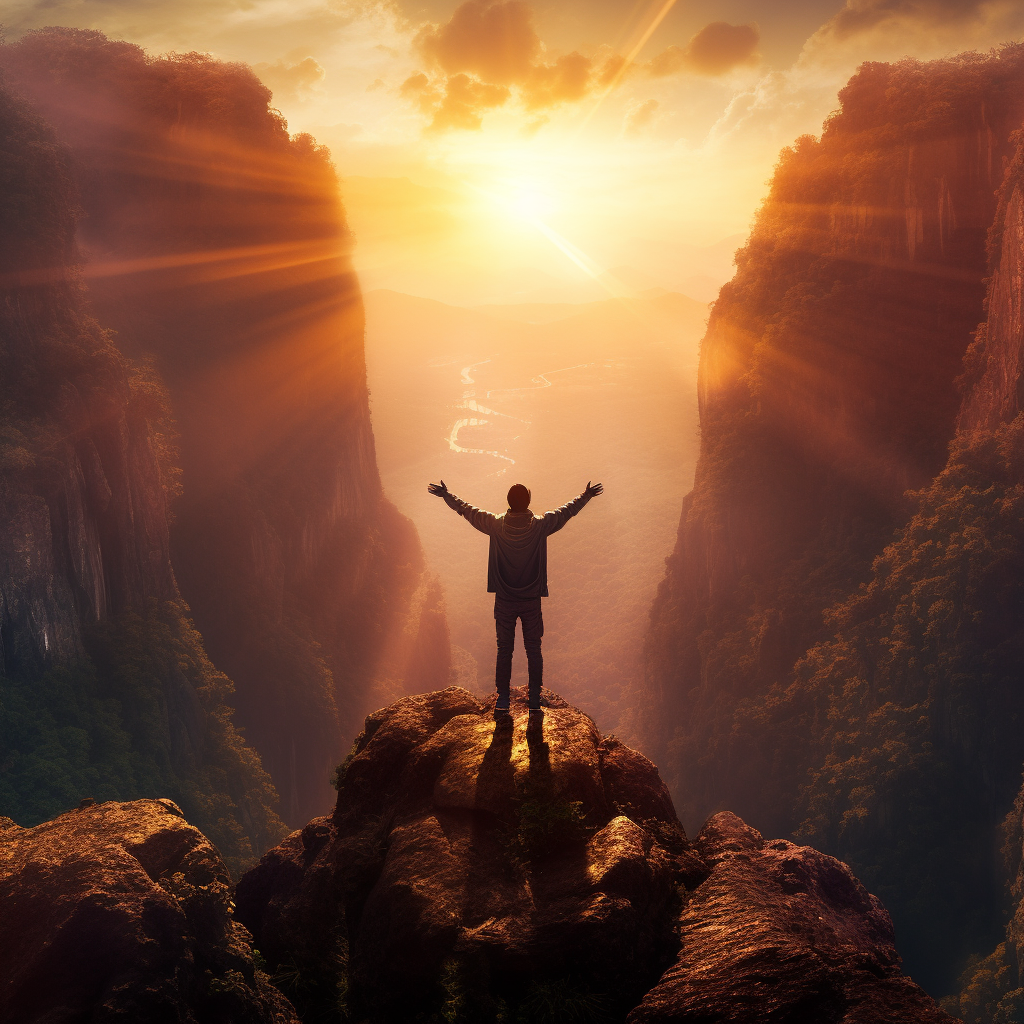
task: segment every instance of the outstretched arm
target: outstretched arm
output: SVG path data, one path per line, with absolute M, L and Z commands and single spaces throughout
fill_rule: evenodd
M 601 483 L 593 484 L 589 481 L 584 491 L 570 502 L 555 510 L 549 511 L 544 514 L 545 533 L 551 534 L 558 531 L 593 498 L 603 493 L 603 487 Z
M 490 513 L 477 508 L 462 500 L 449 491 L 443 480 L 438 484 L 432 483 L 428 484 L 428 492 L 443 499 L 449 507 L 464 517 L 476 529 L 489 535 L 494 533 L 499 528 L 499 521 L 497 517 Z

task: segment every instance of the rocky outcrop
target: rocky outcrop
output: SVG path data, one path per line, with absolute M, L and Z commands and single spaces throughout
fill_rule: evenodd
M 680 952 L 677 959 L 628 1018 L 629 1024 L 657 1024 L 688 1020 L 736 1024 L 809 1021 L 836 1024 L 882 1024 L 886 1022 L 953 1022 L 920 988 L 902 974 L 890 917 L 878 899 L 868 893 L 842 861 L 784 840 L 767 841 L 733 814 L 721 811 L 706 823 L 696 839 L 696 847 L 712 871 L 706 881 L 695 891 L 680 916 Z
M 352 755 L 341 770 L 337 807 L 332 817 L 316 819 L 272 851 L 239 882 L 238 911 L 270 964 L 291 963 L 305 979 L 315 979 L 323 1001 L 343 982 L 354 1018 L 395 1021 L 458 1001 L 460 1020 L 493 1021 L 505 1003 L 520 1007 L 550 990 L 554 999 L 588 998 L 602 1012 L 625 1013 L 671 960 L 673 915 L 686 891 L 698 884 L 707 872 L 679 824 L 655 767 L 639 754 L 600 733 L 588 717 L 552 696 L 541 718 L 525 715 L 525 693 L 515 692 L 512 716 L 495 720 L 492 706 L 455 687 L 406 699 L 370 716 Z
M 298 1020 L 292 1007 L 255 964 L 251 937 L 232 916 L 228 872 L 214 846 L 181 816 L 181 811 L 169 799 L 88 805 L 31 829 L 20 828 L 8 819 L 0 818 L 0 957 L 4 982 L 0 989 L 0 1017 L 9 1024 L 49 1021 L 112 1020 L 197 1022 L 214 1020 L 242 1024 L 293 1024 Z
M 132 358 L 153 357 L 170 391 L 184 490 L 175 504 L 170 540 L 176 578 L 214 662 L 234 680 L 238 720 L 269 771 L 282 798 L 282 815 L 295 826 L 330 807 L 329 775 L 368 710 L 414 687 L 446 685 L 450 655 L 441 596 L 427 576 L 415 528 L 383 496 L 377 469 L 366 385 L 361 294 L 349 258 L 351 242 L 329 154 L 308 135 L 292 136 L 252 70 L 195 53 L 158 58 L 96 32 L 54 28 L 31 33 L 0 50 L 5 76 L 54 126 L 71 153 L 86 215 L 79 233 L 92 307 Z
M 948 1021 L 923 992 L 901 975 L 888 914 L 839 861 L 786 842 L 768 843 L 733 815 L 719 814 L 706 825 L 696 846 L 686 838 L 657 770 L 645 757 L 598 731 L 590 719 L 555 696 L 549 697 L 542 717 L 527 717 L 524 691 L 514 691 L 512 716 L 494 720 L 493 705 L 455 688 L 400 701 L 370 716 L 349 760 L 340 768 L 337 810 L 294 833 L 239 881 L 237 917 L 251 930 L 262 953 L 295 988 L 286 988 L 304 1017 L 346 1011 L 354 1019 L 386 1023 L 434 1013 L 457 1022 L 575 1019 L 621 1021 L 634 1006 L 630 1021 Z

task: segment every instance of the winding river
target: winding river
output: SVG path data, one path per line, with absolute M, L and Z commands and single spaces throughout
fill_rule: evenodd
M 489 455 L 505 463 L 497 472 L 499 476 L 505 473 L 516 461 L 500 451 L 462 446 L 459 442 L 459 433 L 463 428 L 487 425 L 494 418 L 503 418 L 521 423 L 528 427 L 530 421 L 501 412 L 480 404 L 477 400 L 477 392 L 475 388 L 464 391 L 461 401 L 456 404 L 456 408 L 475 414 L 458 418 L 451 427 L 447 440 L 450 450 L 460 453 Z M 530 385 L 519 388 L 492 389 L 485 392 L 483 396 L 488 401 L 495 395 L 507 395 L 548 388 L 554 386 L 551 376 L 571 370 L 594 367 L 595 363 L 583 363 L 541 373 L 531 379 Z M 476 381 L 473 375 L 477 368 L 490 363 L 490 359 L 462 367 L 460 381 L 461 385 L 475 385 Z

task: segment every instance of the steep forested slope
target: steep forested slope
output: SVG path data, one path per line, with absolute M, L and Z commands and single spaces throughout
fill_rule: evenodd
M 167 495 L 177 485 L 168 436 L 166 397 L 157 379 L 125 360 L 84 306 L 74 239 L 77 199 L 66 160 L 49 127 L 6 91 L 0 91 L 0 686 L 0 813 L 30 825 L 65 810 L 83 798 L 112 799 L 148 794 L 176 798 L 209 833 L 236 868 L 278 837 L 283 828 L 272 808 L 277 798 L 258 758 L 230 724 L 230 682 L 210 664 L 179 597 L 168 554 Z
M 691 821 L 725 805 L 772 832 L 809 831 L 831 851 L 848 858 L 891 908 L 911 974 L 940 989 L 968 950 L 986 942 L 998 911 L 992 868 L 993 826 L 1020 778 L 1019 703 L 1012 680 L 1019 518 L 1015 427 L 985 421 L 993 434 L 963 433 L 946 456 L 956 425 L 963 355 L 984 312 L 985 241 L 1024 110 L 1024 47 L 1013 46 L 988 56 L 971 55 L 930 64 L 867 65 L 853 78 L 819 140 L 803 139 L 783 157 L 734 281 L 722 289 L 703 344 L 700 374 L 702 445 L 694 490 L 684 503 L 679 539 L 651 617 L 645 699 L 661 731 L 649 735 Z M 972 386 L 985 341 L 982 329 L 961 385 Z M 937 924 L 956 919 L 955 933 Z
M 813 648 L 798 664 L 795 683 L 760 706 L 783 743 L 795 743 L 798 732 L 814 738 L 805 760 L 815 765 L 801 805 L 804 832 L 860 866 L 877 892 L 901 906 L 910 939 L 937 959 L 952 945 L 941 921 L 958 920 L 955 948 L 984 952 L 982 928 L 1001 910 L 1000 877 L 989 884 L 998 838 L 993 827 L 1013 802 L 1024 758 L 1024 457 L 1024 334 L 1020 312 L 1024 309 L 1024 135 L 1015 133 L 1018 148 L 999 194 L 999 206 L 990 237 L 991 276 L 986 315 L 965 358 L 964 397 L 947 464 L 931 484 L 915 495 L 912 518 L 876 560 L 869 584 L 829 613 L 830 624 L 840 627 L 834 639 Z M 1024 1007 L 1019 958 L 1021 908 L 1017 908 L 1004 944 L 978 972 L 968 972 L 962 1004 L 951 1007 L 970 1021 L 1014 1020 Z M 1021 824 L 1024 795 L 1019 794 L 1004 827 L 1003 852 L 1014 903 L 1021 901 Z M 972 975 L 992 969 L 992 959 L 1002 962 L 1001 978 L 984 997 Z
M 49 28 L 3 48 L 0 58 L 11 81 L 53 124 L 72 153 L 85 214 L 80 231 L 91 301 L 101 321 L 115 328 L 118 347 L 136 357 L 152 356 L 168 387 L 178 430 L 183 493 L 175 505 L 170 540 L 177 578 L 215 663 L 236 680 L 239 719 L 281 791 L 285 819 L 300 825 L 328 803 L 330 771 L 366 712 L 399 692 L 447 682 L 448 642 L 439 593 L 426 577 L 416 532 L 383 496 L 376 467 L 365 381 L 362 302 L 348 259 L 349 238 L 329 156 L 307 136 L 290 137 L 266 90 L 249 69 L 193 54 L 157 58 L 93 32 Z

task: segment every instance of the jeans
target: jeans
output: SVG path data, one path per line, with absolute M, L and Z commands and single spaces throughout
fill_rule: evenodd
M 508 600 L 496 596 L 494 610 L 497 641 L 497 653 L 495 683 L 500 698 L 505 698 L 509 696 L 515 635 L 516 619 L 521 620 L 524 645 L 526 650 L 529 678 L 529 697 L 531 706 L 538 705 L 542 686 L 543 666 L 541 643 L 543 628 L 541 598 L 526 600 Z

